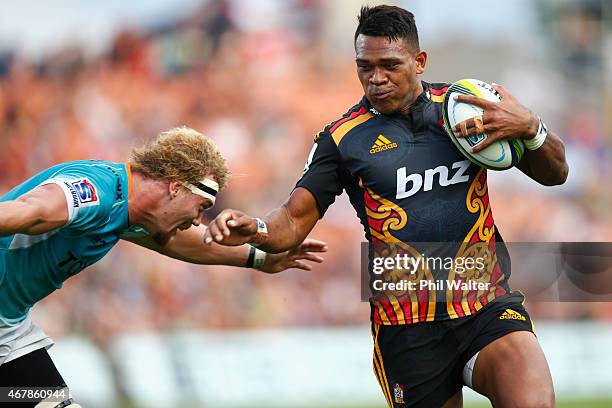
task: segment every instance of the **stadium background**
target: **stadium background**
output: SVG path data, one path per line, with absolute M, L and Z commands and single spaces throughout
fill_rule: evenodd
M 202 131 L 216 140 L 235 175 L 213 212 L 231 206 L 260 216 L 283 201 L 299 177 L 315 133 L 361 97 L 353 61 L 352 37 L 360 1 L 284 0 L 166 0 L 122 2 L 8 0 L 0 14 L 0 194 L 27 177 L 57 162 L 86 158 L 124 161 L 131 147 L 168 128 L 183 124 Z M 128 244 L 119 244 L 103 261 L 66 283 L 63 288 L 36 306 L 32 316 L 58 342 L 52 351 L 79 400 L 92 407 L 161 406 L 385 406 L 370 368 L 369 305 L 360 302 L 359 249 L 363 231 L 345 197 L 340 198 L 311 235 L 330 243 L 325 263 L 310 273 L 291 271 L 273 277 L 237 268 L 193 266 L 164 258 Z M 407 1 L 394 2 L 415 12 L 423 48 L 430 52 L 426 80 L 451 82 L 467 76 L 502 83 L 564 138 L 571 170 L 566 185 L 549 189 L 537 186 L 515 170 L 491 175 L 490 186 L 496 221 L 507 241 L 612 241 L 611 149 L 612 7 L 606 0 L 429 2 Z M 562 406 L 611 406 L 611 378 L 605 344 L 612 336 L 612 303 L 527 302 L 553 370 Z M 483 401 L 468 395 L 469 404 Z

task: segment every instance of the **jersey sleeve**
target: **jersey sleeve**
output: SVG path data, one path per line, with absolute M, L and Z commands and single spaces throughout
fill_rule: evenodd
M 64 173 L 60 173 L 45 181 L 40 185 L 55 184 L 62 188 L 66 199 L 68 211 L 68 221 L 64 228 L 81 231 L 100 226 L 106 224 L 114 201 L 114 194 L 115 188 L 113 180 L 103 175 L 94 175 L 87 172 L 80 173 L 73 171 Z
M 343 191 L 342 179 L 341 175 L 343 170 L 343 166 L 338 149 L 330 134 L 325 131 L 319 134 L 309 154 L 301 179 L 297 182 L 296 187 L 301 187 L 307 189 L 314 197 L 316 201 L 320 216 L 322 218 L 328 208 Z

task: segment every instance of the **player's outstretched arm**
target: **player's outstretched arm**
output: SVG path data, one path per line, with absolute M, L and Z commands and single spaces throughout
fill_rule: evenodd
M 0 203 L 0 236 L 4 236 L 19 233 L 34 235 L 42 234 L 63 226 L 68 222 L 68 210 L 67 203 L 63 190 L 58 186 L 53 184 L 49 184 L 38 187 L 15 200 Z
M 285 251 L 298 245 L 303 241 L 315 225 L 319 218 L 319 211 L 314 197 L 307 189 L 298 187 L 293 192 L 286 203 L 271 212 L 262 220 L 265 225 L 260 224 L 257 219 L 236 210 L 225 210 L 221 213 L 209 224 L 209 228 L 204 237 L 206 243 L 210 245 L 216 243 L 223 245 L 240 245 L 246 243 L 252 243 L 267 252 L 274 253 Z
M 526 144 L 530 142 L 535 143 L 542 135 L 542 131 L 548 131 L 543 144 L 537 143 L 534 150 L 526 150 L 525 155 L 517 167 L 528 176 L 541 184 L 549 186 L 563 184 L 567 178 L 569 169 L 565 156 L 564 144 L 558 135 L 547 129 L 542 129 L 540 119 L 525 107 L 501 85 L 493 85 L 502 98 L 501 102 L 495 103 L 474 96 L 462 95 L 457 96 L 457 101 L 476 105 L 484 109 L 484 113 L 482 117 L 484 130 L 488 136 L 485 141 L 473 149 L 474 152 L 480 151 L 496 141 L 503 139 L 522 139 Z M 455 134 L 459 137 L 466 137 L 480 133 L 473 118 L 466 121 L 467 133 L 461 133 L 461 124 L 456 125 Z
M 249 256 L 253 257 L 254 250 L 250 245 L 232 246 L 225 246 L 214 243 L 208 245 L 204 244 L 203 236 L 208 227 L 202 225 L 180 231 L 162 246 L 149 237 L 130 237 L 124 239 L 167 256 L 187 262 L 199 264 L 226 265 L 242 267 L 255 267 L 267 273 L 276 273 L 291 268 L 309 270 L 313 267 L 306 261 L 320 263 L 324 259 L 316 254 L 327 251 L 327 246 L 325 242 L 309 239 L 291 250 L 276 254 L 264 254 L 260 252 L 257 256 L 258 260 L 264 260 L 263 265 L 259 265 L 257 260 L 251 259 L 249 265 Z

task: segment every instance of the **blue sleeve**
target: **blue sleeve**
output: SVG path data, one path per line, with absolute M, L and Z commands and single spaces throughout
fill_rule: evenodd
M 118 182 L 114 174 L 98 166 L 76 165 L 63 169 L 42 184 L 55 184 L 60 186 L 65 194 L 68 210 L 68 222 L 63 228 L 64 230 L 85 231 L 101 227 L 109 222 L 109 216 L 116 198 L 117 184 Z

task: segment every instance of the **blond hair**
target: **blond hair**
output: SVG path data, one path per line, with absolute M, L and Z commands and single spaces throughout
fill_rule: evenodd
M 141 147 L 132 150 L 129 160 L 132 169 L 150 178 L 197 183 L 207 177 L 212 176 L 222 189 L 226 184 L 229 174 L 226 162 L 211 139 L 193 129 L 183 126 L 168 130 L 159 134 L 156 140 L 150 142 Z

